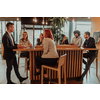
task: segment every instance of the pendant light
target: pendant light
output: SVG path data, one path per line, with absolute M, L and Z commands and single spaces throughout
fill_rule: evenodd
M 33 21 L 36 22 L 37 22 L 36 16 L 34 19 L 33 17 Z
M 19 17 L 17 17 L 17 21 L 19 21 Z
M 47 19 L 46 17 L 46 26 L 48 24 Z
M 44 16 L 43 19 L 42 24 L 44 24 Z

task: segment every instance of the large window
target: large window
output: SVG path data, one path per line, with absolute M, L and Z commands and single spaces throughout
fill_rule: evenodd
M 43 30 L 34 30 L 34 43 L 35 47 L 37 43 L 37 38 L 39 38 L 41 33 L 43 33 Z
M 91 22 L 76 22 L 75 29 L 80 31 L 82 39 L 82 43 L 83 43 L 85 39 L 84 38 L 84 33 L 87 31 L 91 32 Z
M 66 25 L 62 28 L 63 32 L 67 37 L 69 40 L 69 20 L 68 22 L 64 24 Z
M 15 29 L 13 33 L 12 34 L 14 38 L 14 39 L 18 44 L 19 42 L 19 37 L 21 30 L 21 22 L 19 21 L 9 21 L 10 22 L 14 23 L 14 27 Z M 8 21 L 2 21 L 0 21 L 0 44 L 2 41 L 2 37 L 6 31 L 7 29 L 6 30 L 6 25 Z
M 34 41 L 34 46 L 36 46 L 37 42 L 37 38 L 39 38 L 41 33 L 45 32 L 42 30 L 47 29 L 51 28 L 49 27 L 51 26 L 43 25 L 45 26 L 41 25 L 34 25 L 34 30 L 33 29 L 33 25 L 27 25 L 22 25 L 22 27 L 24 26 L 24 28 L 22 30 L 21 35 L 20 33 L 20 38 L 22 38 L 22 34 L 25 30 L 28 34 L 28 37 L 30 41 L 32 44 L 32 46 Z M 33 32 L 34 32 L 34 36 L 33 36 Z M 34 40 L 33 38 L 34 37 Z
M 50 27 L 51 26 L 43 25 L 34 25 L 34 43 L 35 47 L 37 43 L 37 38 L 41 37 L 40 36 L 40 34 L 44 32 L 43 30 L 45 29 L 49 29 Z
M 0 23 L 0 44 L 2 39 L 1 30 L 1 21 Z

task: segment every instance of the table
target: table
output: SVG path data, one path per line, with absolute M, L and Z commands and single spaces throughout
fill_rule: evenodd
M 80 48 L 76 47 L 76 48 L 71 47 L 67 48 L 64 47 L 64 48 L 57 47 L 57 51 L 59 55 L 59 56 L 64 54 L 66 53 L 67 55 L 67 57 L 66 61 L 67 59 L 66 63 L 67 61 L 66 66 L 66 71 L 67 75 L 66 73 L 66 78 L 72 78 L 79 77 L 82 73 L 82 69 L 83 55 L 83 51 L 86 50 L 99 50 L 95 48 Z M 15 49 L 12 51 L 29 51 L 30 65 L 30 80 L 34 83 L 36 81 L 40 80 L 41 77 L 39 76 L 41 75 L 37 76 L 34 75 L 36 67 L 35 64 L 35 57 L 37 56 L 41 56 L 43 52 L 43 48 L 31 48 L 29 49 Z M 56 71 L 52 71 L 51 74 L 52 79 L 56 79 L 58 78 L 57 73 Z M 61 78 L 63 79 L 64 76 L 62 68 L 61 69 L 61 74 L 62 74 Z M 97 65 L 96 72 L 96 76 L 98 71 L 98 67 Z M 49 76 L 49 72 L 47 68 L 46 71 L 47 69 L 47 73 Z M 98 63 L 98 58 L 97 61 Z

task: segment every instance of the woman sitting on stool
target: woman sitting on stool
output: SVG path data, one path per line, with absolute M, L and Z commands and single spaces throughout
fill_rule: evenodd
M 25 48 L 30 47 L 32 47 L 32 45 L 30 41 L 28 40 L 28 36 L 27 32 L 23 32 L 23 38 L 19 40 L 19 44 L 23 45 Z M 27 57 L 28 61 L 27 60 L 28 70 L 29 68 L 29 58 L 28 60 L 29 56 L 29 52 L 27 51 L 23 52 L 25 51 L 21 52 L 20 57 Z
M 57 61 L 59 58 L 56 48 L 56 46 L 53 39 L 53 36 L 50 30 L 49 29 L 45 29 L 45 30 L 43 34 L 42 41 L 43 50 L 43 54 L 40 58 L 40 56 L 38 56 L 35 58 L 36 64 L 36 72 L 34 73 L 35 77 L 36 75 L 40 75 L 41 73 L 41 66 L 44 65 L 52 65 L 57 64 Z M 47 76 L 45 69 L 44 72 L 44 81 L 49 81 L 49 79 L 48 74 Z

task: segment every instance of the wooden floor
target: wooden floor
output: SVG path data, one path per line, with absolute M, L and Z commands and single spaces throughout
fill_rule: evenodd
M 99 65 L 98 72 L 98 77 L 96 77 L 96 68 L 95 64 L 96 66 L 95 62 L 94 60 L 94 62 L 91 66 L 90 71 L 90 75 L 88 71 L 88 75 L 87 80 L 85 76 L 83 82 L 77 82 L 76 79 L 67 79 L 67 84 L 100 84 L 100 61 L 98 65 Z M 7 83 L 6 78 L 6 64 L 5 60 L 2 60 L 1 58 L 1 54 L 0 56 L 0 84 L 6 84 Z M 21 59 L 20 64 L 20 68 L 19 69 L 21 76 L 26 77 L 26 74 L 24 66 L 25 64 L 24 63 L 24 59 Z M 14 70 L 12 70 L 11 77 L 12 81 L 18 84 L 20 84 L 20 83 L 16 76 L 14 72 Z M 27 77 L 29 78 L 22 83 L 25 84 L 31 84 L 30 80 L 29 79 L 31 78 Z M 56 84 L 57 80 L 52 80 L 51 84 Z M 31 82 L 33 83 L 40 84 L 40 82 L 38 81 L 34 81 L 36 82 Z M 62 78 L 62 85 L 64 83 Z M 84 69 L 84 65 L 83 63 L 83 67 Z M 45 84 L 47 84 L 46 82 Z

